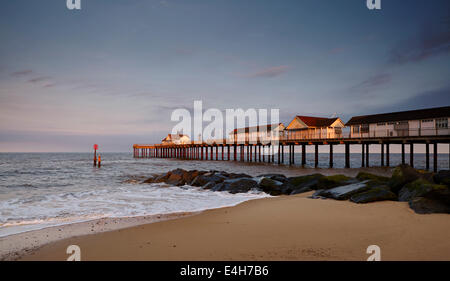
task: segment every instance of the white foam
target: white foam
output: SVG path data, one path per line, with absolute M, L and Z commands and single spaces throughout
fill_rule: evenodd
M 231 194 L 227 192 L 215 192 L 188 186 L 181 187 L 173 187 L 162 184 L 152 184 L 148 185 L 136 184 L 125 184 L 115 187 L 101 186 L 91 190 L 87 190 L 83 188 L 72 188 L 68 190 L 61 189 L 59 193 L 54 190 L 50 193 L 46 194 L 41 191 L 36 194 L 31 192 L 18 198 L 11 198 L 0 202 L 0 237 L 32 230 L 106 217 L 129 217 L 172 213 L 179 212 L 195 212 L 210 209 L 231 206 L 253 199 L 267 197 L 267 194 L 254 192 L 238 194 Z

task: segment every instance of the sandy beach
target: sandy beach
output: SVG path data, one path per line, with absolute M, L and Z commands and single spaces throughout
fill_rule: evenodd
M 450 218 L 448 214 L 439 214 L 423 215 L 416 214 L 409 208 L 407 203 L 386 201 L 360 205 L 345 201 L 341 201 L 307 198 L 311 193 L 292 196 L 283 196 L 247 201 L 237 206 L 206 211 L 195 215 L 121 229 L 69 238 L 54 242 L 24 254 L 19 260 L 67 260 L 66 248 L 70 245 L 77 245 L 81 247 L 81 260 L 346 260 L 363 261 L 367 259 L 366 249 L 370 245 L 378 245 L 381 249 L 381 260 L 450 260 Z

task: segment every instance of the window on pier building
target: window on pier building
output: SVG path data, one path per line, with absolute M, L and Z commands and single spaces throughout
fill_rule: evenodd
M 361 133 L 369 133 L 369 124 L 362 124 L 361 127 Z
M 439 118 L 441 119 L 436 119 L 436 128 L 439 129 L 447 129 L 448 127 L 448 119 L 446 118 Z
M 360 131 L 360 126 L 352 126 L 353 132 L 354 133 L 359 133 Z

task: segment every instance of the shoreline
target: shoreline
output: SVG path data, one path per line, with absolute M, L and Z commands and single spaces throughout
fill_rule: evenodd
M 95 234 L 122 229 L 142 225 L 191 216 L 204 211 L 198 211 L 196 212 L 180 212 L 142 216 L 130 217 L 109 217 L 93 219 L 85 221 L 69 223 L 16 233 L 0 237 L 0 261 L 10 261 L 19 259 L 23 256 L 36 250 L 45 245 L 56 242 L 60 240 L 81 236 Z
M 64 260 L 68 257 L 65 251 L 68 245 L 80 245 L 82 260 L 362 260 L 367 260 L 366 248 L 370 245 L 380 245 L 382 260 L 450 260 L 450 242 L 447 237 L 450 232 L 450 222 L 448 214 L 434 214 L 422 215 L 414 213 L 405 202 L 384 201 L 366 204 L 354 204 L 350 202 L 307 198 L 313 193 L 265 198 L 243 202 L 235 206 L 208 210 L 198 213 L 175 217 L 169 220 L 155 221 L 110 231 L 72 237 L 49 243 L 22 253 L 18 260 Z

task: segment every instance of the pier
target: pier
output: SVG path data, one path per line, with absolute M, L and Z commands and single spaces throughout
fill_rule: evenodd
M 370 148 L 374 145 L 381 145 L 381 166 L 390 166 L 390 146 L 394 144 L 401 144 L 401 158 L 402 164 L 408 164 L 414 167 L 414 145 L 419 144 L 425 144 L 426 169 L 430 170 L 430 147 L 433 147 L 433 169 L 436 173 L 438 169 L 437 161 L 438 157 L 438 144 L 449 144 L 450 149 L 450 135 L 438 135 L 436 136 L 383 137 L 373 137 L 357 138 L 345 137 L 328 139 L 291 139 L 287 137 L 281 137 L 277 145 L 267 144 L 266 142 L 256 141 L 231 142 L 227 140 L 199 142 L 194 141 L 184 144 L 133 144 L 134 158 L 174 158 L 188 160 L 242 161 L 245 162 L 261 162 L 283 164 L 285 163 L 285 151 L 287 151 L 288 165 L 294 165 L 294 154 L 296 146 L 301 148 L 301 165 L 306 165 L 306 149 L 308 145 L 314 147 L 314 166 L 318 168 L 319 158 L 319 146 L 329 146 L 329 167 L 333 168 L 333 148 L 337 145 L 344 145 L 345 149 L 345 167 L 350 169 L 350 150 L 351 146 L 361 146 L 361 167 L 369 167 Z M 409 162 L 406 161 L 406 149 L 409 148 Z
M 170 135 L 160 144 L 147 145 L 143 144 L 133 144 L 134 158 L 174 158 L 190 160 L 208 160 L 261 162 L 285 164 L 285 148 L 288 152 L 288 165 L 295 165 L 295 148 L 301 147 L 301 166 L 306 165 L 306 148 L 310 146 L 314 147 L 314 168 L 319 166 L 319 146 L 329 146 L 329 167 L 333 168 L 334 162 L 333 157 L 334 145 L 344 145 L 345 151 L 345 168 L 350 168 L 350 148 L 356 146 L 361 147 L 361 167 L 369 167 L 370 147 L 376 145 L 381 146 L 380 157 L 382 166 L 390 167 L 390 145 L 401 145 L 401 163 L 414 166 L 415 145 L 420 144 L 425 145 L 425 169 L 430 171 L 430 147 L 433 147 L 433 169 L 436 173 L 438 169 L 438 144 L 449 144 L 450 152 L 450 130 L 448 125 L 450 118 L 450 106 L 442 107 L 352 117 L 345 125 L 339 117 L 331 118 L 304 116 L 296 115 L 286 128 L 282 123 L 235 129 L 227 139 L 200 141 L 191 141 L 185 134 Z M 409 162 L 406 158 L 406 149 L 409 149 Z

